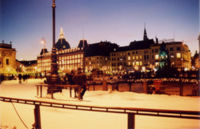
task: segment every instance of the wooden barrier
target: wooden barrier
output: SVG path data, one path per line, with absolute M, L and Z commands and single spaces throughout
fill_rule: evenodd
M 36 87 L 37 92 L 37 96 L 41 97 L 42 99 L 42 95 L 43 87 L 47 87 L 50 88 L 48 87 L 55 88 L 60 88 L 65 89 L 69 88 L 70 96 L 71 98 L 72 96 L 72 90 L 75 90 L 75 88 L 79 88 L 81 86 L 77 85 L 68 85 L 70 84 L 65 85 L 61 85 L 55 84 L 57 85 L 43 84 L 37 84 Z M 52 92 L 54 91 L 50 92 L 52 100 L 54 97 L 53 96 L 54 92 Z

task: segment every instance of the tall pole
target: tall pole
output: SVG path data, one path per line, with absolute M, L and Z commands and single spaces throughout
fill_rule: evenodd
M 55 76 L 58 74 L 57 58 L 56 52 L 55 39 L 55 9 L 56 7 L 55 0 L 53 0 L 52 7 L 52 50 L 51 61 L 52 59 L 51 66 L 51 74 Z
M 200 55 L 200 33 L 198 37 L 199 43 L 199 57 Z
M 53 42 L 52 45 L 53 45 L 52 48 L 55 48 L 55 9 L 56 7 L 55 0 L 53 0 L 52 7 L 52 30 L 53 28 L 52 33 L 53 31 L 52 39 L 53 37 L 52 42 Z
M 55 9 L 56 7 L 55 0 L 52 0 L 52 46 L 51 61 L 51 74 L 49 79 L 47 79 L 47 83 L 51 84 L 55 84 L 58 83 L 59 79 L 58 72 L 57 57 L 56 53 L 55 38 L 55 28 L 56 30 L 55 23 Z

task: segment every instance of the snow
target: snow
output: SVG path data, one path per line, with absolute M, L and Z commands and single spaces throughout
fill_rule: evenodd
M 3 82 L 0 86 L 0 96 L 21 98 L 48 101 L 76 104 L 90 105 L 101 106 L 124 107 L 130 107 L 145 108 L 183 110 L 196 111 L 200 111 L 200 97 L 187 97 L 171 95 L 172 96 L 164 95 L 152 95 L 139 93 L 129 92 L 105 91 L 86 91 L 84 97 L 84 101 L 78 101 L 73 98 L 69 98 L 69 91 L 64 89 L 62 93 L 57 93 L 54 95 L 55 99 L 53 100 L 46 94 L 46 90 L 44 90 L 43 94 L 46 98 L 40 98 L 36 97 L 36 89 L 35 84 L 41 83 L 44 80 L 36 79 L 30 79 L 20 85 L 17 80 L 7 81 Z M 72 110 L 46 107 L 41 107 L 41 117 L 42 129 L 64 129 L 68 128 L 73 129 L 122 129 L 127 128 L 127 114 L 104 113 Z M 156 117 L 144 116 L 136 115 L 136 129 L 198 129 L 200 128 L 200 120 L 180 119 L 176 118 Z M 25 127 L 20 120 L 17 115 L 11 103 L 0 102 L 0 129 L 11 129 L 15 128 L 20 129 L 25 129 Z M 33 112 L 34 106 L 30 105 L 19 104 L 13 103 L 22 118 L 28 127 L 31 128 L 34 121 L 34 114 Z

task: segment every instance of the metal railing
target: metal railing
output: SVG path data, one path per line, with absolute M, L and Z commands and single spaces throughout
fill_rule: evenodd
M 40 111 L 39 106 L 43 106 L 57 108 L 67 109 L 78 110 L 89 111 L 100 112 L 115 113 L 128 114 L 128 129 L 135 129 L 135 115 L 144 115 L 149 116 L 166 117 L 181 118 L 190 119 L 195 119 L 199 120 L 200 118 L 200 111 L 191 111 L 177 110 L 173 110 L 155 109 L 140 108 L 122 107 L 115 107 L 97 106 L 82 105 L 72 104 L 60 103 L 43 101 L 26 99 L 15 98 L 5 97 L 0 97 L 0 101 L 7 102 L 24 104 L 33 105 L 35 105 L 35 117 L 36 124 L 38 120 L 39 119 L 39 121 L 38 123 L 41 123 L 39 118 L 36 117 L 38 116 L 40 117 Z M 38 125 L 39 128 L 35 128 L 37 129 L 41 129 L 41 125 Z

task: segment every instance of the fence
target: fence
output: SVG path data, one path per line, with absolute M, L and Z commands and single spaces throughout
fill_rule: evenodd
M 173 110 L 168 110 L 154 109 L 138 108 L 112 107 L 95 106 L 77 105 L 71 104 L 59 103 L 43 101 L 33 100 L 28 99 L 24 99 L 5 97 L 0 97 L 0 101 L 7 102 L 24 104 L 33 105 L 35 106 L 34 112 L 35 118 L 35 129 L 41 129 L 40 110 L 40 106 L 43 106 L 56 108 L 69 109 L 87 111 L 99 112 L 116 113 L 127 114 L 128 116 L 127 120 L 128 118 L 127 128 L 130 129 L 135 129 L 135 115 L 144 115 L 149 116 L 166 117 L 181 118 L 190 119 L 200 119 L 200 111 L 193 111 Z

